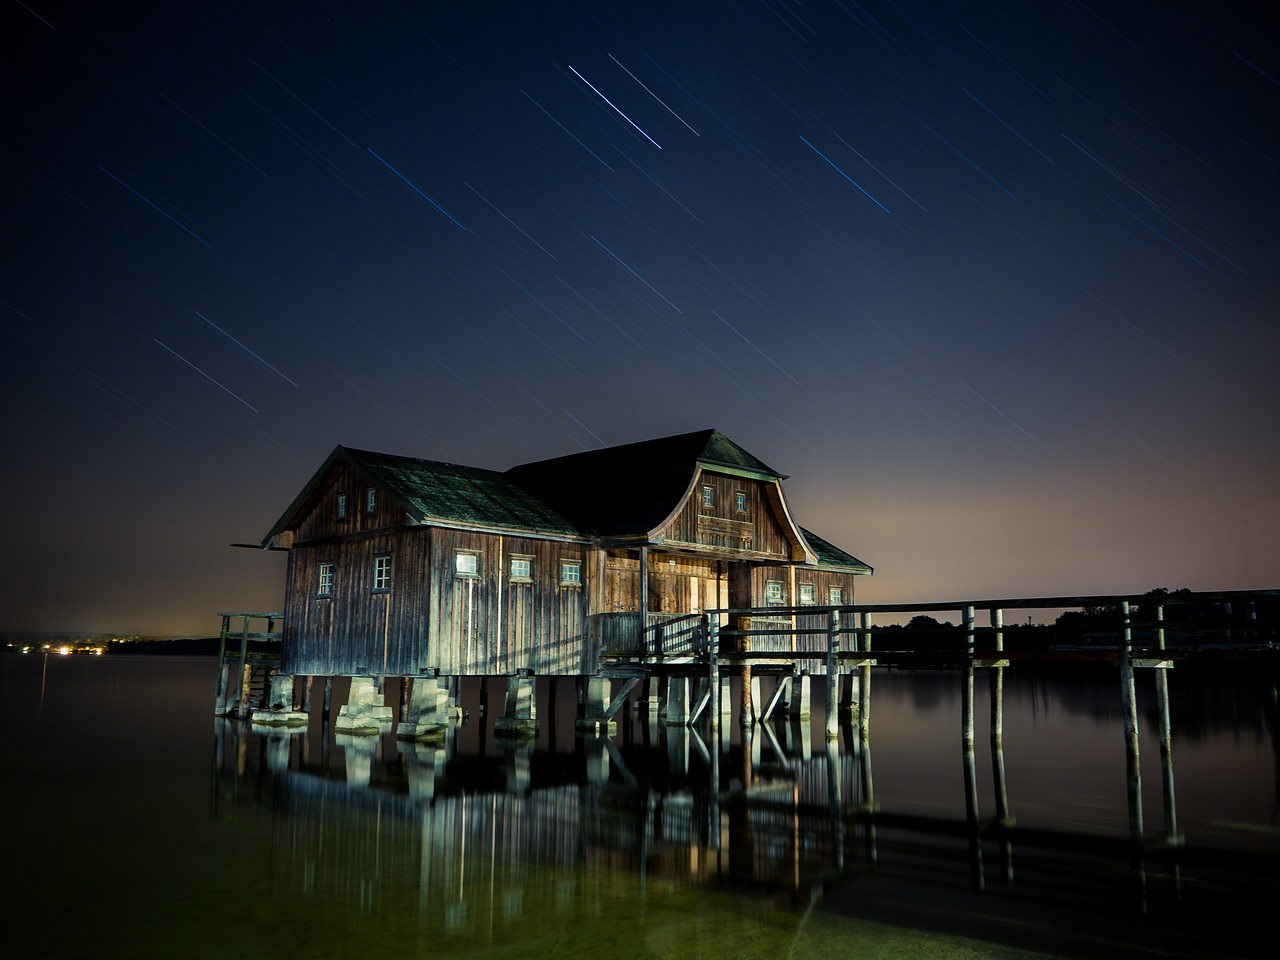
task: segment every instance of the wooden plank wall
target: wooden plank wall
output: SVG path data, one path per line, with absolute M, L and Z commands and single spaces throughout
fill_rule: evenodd
M 307 512 L 294 532 L 294 544 L 325 538 L 362 533 L 403 524 L 406 516 L 383 491 L 377 491 L 375 509 L 371 514 L 366 509 L 366 491 L 373 485 L 362 473 L 348 463 L 339 462 L 334 464 L 329 473 L 316 487 L 308 503 L 302 507 Z M 339 493 L 347 493 L 346 517 L 340 519 L 337 515 L 337 497 Z
M 301 675 L 362 674 L 401 676 L 418 674 L 423 658 L 425 634 L 421 611 L 425 603 L 428 542 L 427 529 L 398 526 L 358 539 L 334 539 L 295 546 L 291 554 L 286 603 L 283 671 Z M 382 553 L 391 557 L 391 589 L 384 592 L 373 592 L 374 558 Z M 328 599 L 317 596 L 319 565 L 324 562 L 334 563 L 333 594 Z
M 597 584 L 593 554 L 586 545 L 474 532 L 438 529 L 432 531 L 432 561 L 426 574 L 432 586 L 424 611 L 429 639 L 426 664 L 447 675 L 506 675 L 529 669 L 540 675 L 576 675 L 581 673 L 586 637 L 588 597 Z M 582 582 L 580 586 L 565 586 L 560 583 L 561 561 L 580 562 Z M 512 555 L 530 559 L 532 580 L 512 582 L 509 574 Z M 477 555 L 477 577 L 458 575 L 454 559 L 460 551 Z
M 783 528 L 771 506 L 767 482 L 704 471 L 680 512 L 661 532 L 668 542 L 694 544 L 790 558 L 791 547 Z M 706 484 L 714 489 L 714 505 L 709 508 L 702 505 L 702 488 Z M 747 499 L 746 512 L 740 513 L 735 510 L 736 492 L 745 492 Z

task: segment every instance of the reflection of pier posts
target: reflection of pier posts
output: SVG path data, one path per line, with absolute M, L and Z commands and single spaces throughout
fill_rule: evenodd
M 842 814 L 841 793 L 842 769 L 838 737 L 834 738 L 827 737 L 825 755 L 833 864 L 838 870 L 844 867 L 844 826 Z

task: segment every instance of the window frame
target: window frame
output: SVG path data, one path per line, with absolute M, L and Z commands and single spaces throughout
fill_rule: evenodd
M 534 557 L 527 555 L 511 555 L 509 559 L 508 572 L 508 578 L 510 582 L 519 583 L 533 582 L 534 567 L 533 569 Z M 524 564 L 526 572 L 522 573 L 516 573 L 516 563 Z
M 562 559 L 560 562 L 560 585 L 563 587 L 575 587 L 579 588 L 583 586 L 582 575 L 582 561 Z M 574 571 L 572 577 L 567 576 L 570 570 Z
M 833 585 L 828 587 L 828 597 L 829 605 L 834 606 L 840 606 L 844 605 L 843 596 L 843 587 L 840 585 Z
M 348 494 L 344 491 L 339 491 L 336 496 L 336 519 L 341 520 L 347 519 L 348 513 L 347 507 L 348 505 Z
M 320 561 L 317 567 L 317 576 L 315 598 L 320 599 L 332 599 L 334 594 L 335 570 L 335 563 L 331 561 Z
M 455 578 L 476 579 L 481 576 L 481 555 L 479 551 L 458 549 L 454 551 L 454 574 Z M 464 558 L 471 558 L 473 569 L 469 570 L 463 570 L 459 562 Z
M 767 579 L 765 582 L 765 606 L 783 606 L 786 602 L 786 597 L 785 582 L 781 580 Z M 774 592 L 776 587 L 777 598 L 770 595 Z
M 734 494 L 735 513 L 742 514 L 748 513 L 748 499 L 746 491 L 737 490 Z
M 372 593 L 389 593 L 391 589 L 393 569 L 392 554 L 388 553 L 380 553 L 373 556 Z
M 365 513 L 370 515 L 376 513 L 377 501 L 377 489 L 374 487 L 368 487 L 365 492 Z
M 811 582 L 802 582 L 797 584 L 797 605 L 814 605 L 816 602 L 815 584 Z
M 715 486 L 703 483 L 701 490 L 701 507 L 707 509 L 715 510 Z

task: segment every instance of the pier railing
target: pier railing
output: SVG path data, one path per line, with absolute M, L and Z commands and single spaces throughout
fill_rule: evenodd
M 897 603 L 715 609 L 700 614 L 622 613 L 602 615 L 599 639 L 602 656 L 645 662 L 684 657 L 706 660 L 713 640 L 720 665 L 747 665 L 826 673 L 828 658 L 838 670 L 875 658 L 875 665 L 905 667 L 1009 666 L 1018 661 L 1118 661 L 1129 655 L 1139 667 L 1185 656 L 1280 651 L 1277 623 L 1280 617 L 1280 590 L 1269 590 L 1070 596 Z M 1031 623 L 1034 611 L 1051 617 L 1051 623 Z M 935 615 L 954 617 L 940 623 Z

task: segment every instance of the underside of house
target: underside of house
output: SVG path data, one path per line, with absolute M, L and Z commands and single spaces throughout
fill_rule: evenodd
M 790 608 L 781 619 L 795 626 L 795 607 L 852 605 L 855 579 L 872 568 L 795 523 L 785 498 L 782 475 L 713 429 L 520 465 L 504 472 L 337 447 L 263 540 L 263 546 L 289 550 L 281 670 L 287 674 L 373 676 L 595 675 L 604 659 L 627 657 L 679 636 L 682 624 L 709 611 L 769 607 Z

